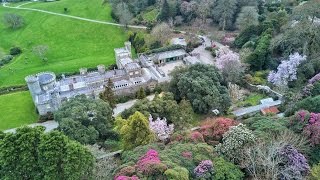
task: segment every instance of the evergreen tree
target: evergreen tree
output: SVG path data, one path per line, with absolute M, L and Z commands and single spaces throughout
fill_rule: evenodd
M 105 90 L 100 94 L 100 99 L 101 99 L 106 102 L 108 102 L 111 107 L 114 108 L 115 108 L 116 104 L 116 99 L 113 91 L 112 88 L 114 86 L 112 81 L 109 77 L 107 86 L 105 86 Z
M 217 21 L 218 21 L 220 26 L 223 31 L 227 28 L 229 28 L 232 26 L 234 18 L 237 8 L 237 0 L 218 0 L 217 5 L 214 9 L 213 11 L 213 15 L 216 20 Z
M 154 135 L 150 129 L 148 119 L 141 113 L 137 111 L 127 119 L 126 123 L 120 128 L 120 134 L 123 141 L 124 148 L 127 149 L 132 149 L 138 146 L 148 144 L 154 140 Z
M 146 92 L 145 94 L 144 88 L 140 87 L 140 88 L 137 93 L 136 96 L 138 99 L 144 99 L 146 96 Z
M 70 140 L 68 137 L 57 131 L 53 131 L 49 133 L 44 133 L 44 127 L 37 127 L 33 128 L 27 127 L 17 129 L 16 133 L 7 133 L 0 136 L 0 175 L 1 179 L 91 179 L 94 159 L 90 152 L 78 142 Z
M 158 19 L 161 21 L 167 21 L 169 19 L 170 9 L 169 5 L 167 1 L 168 0 L 164 0 L 164 2 L 163 2 L 161 10 L 158 16 Z

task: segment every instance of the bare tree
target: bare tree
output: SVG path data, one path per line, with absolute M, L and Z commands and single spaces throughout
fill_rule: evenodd
M 171 32 L 171 30 L 170 26 L 166 23 L 162 23 L 154 27 L 151 33 L 152 37 L 157 41 L 161 42 L 161 44 L 164 44 L 168 39 Z
M 3 18 L 5 26 L 7 26 L 13 29 L 16 29 L 22 27 L 24 25 L 24 21 L 22 16 L 15 14 L 7 13 L 6 15 L 5 13 Z
M 49 48 L 47 45 L 36 45 L 38 46 L 34 46 L 32 49 L 32 52 L 44 62 L 47 62 L 48 60 L 46 56 Z

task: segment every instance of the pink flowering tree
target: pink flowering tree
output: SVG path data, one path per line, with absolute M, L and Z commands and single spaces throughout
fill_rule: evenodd
M 273 84 L 279 87 L 287 86 L 288 82 L 293 81 L 297 79 L 297 69 L 300 64 L 308 58 L 304 55 L 300 55 L 300 54 L 296 52 L 296 53 L 290 55 L 288 60 L 281 61 L 281 64 L 278 66 L 277 71 L 271 71 L 268 76 L 268 81 Z
M 239 54 L 232 51 L 228 48 L 227 47 L 223 47 L 219 49 L 217 53 L 216 63 L 216 67 L 221 71 L 225 81 L 227 82 L 236 83 L 241 79 L 242 75 L 244 72 L 244 68 L 241 62 L 240 63 L 240 58 Z
M 174 129 L 174 125 L 172 124 L 168 125 L 167 122 L 166 118 L 160 119 L 159 117 L 155 120 L 154 121 L 151 115 L 149 117 L 149 125 L 150 129 L 154 132 L 159 140 L 164 141 L 167 139 L 169 139 L 171 134 L 173 133 Z
M 225 67 L 227 64 L 237 62 L 235 63 L 240 63 L 240 58 L 239 54 L 232 51 L 227 47 L 221 47 L 217 52 L 216 64 L 217 68 L 221 70 L 221 69 L 225 68 Z
M 203 160 L 205 161 L 201 161 L 198 166 L 194 169 L 194 173 L 197 178 L 210 178 L 213 174 L 213 164 L 211 160 Z

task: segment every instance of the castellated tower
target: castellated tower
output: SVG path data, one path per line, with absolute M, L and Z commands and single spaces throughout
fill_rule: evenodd
M 33 99 L 35 99 L 36 95 L 40 94 L 42 91 L 40 86 L 39 79 L 37 76 L 33 75 L 30 75 L 26 77 L 25 80 L 27 83 L 28 87 Z
M 129 41 L 125 42 L 125 47 L 126 49 L 129 53 L 131 58 L 132 58 L 131 49 L 131 43 L 132 42 Z

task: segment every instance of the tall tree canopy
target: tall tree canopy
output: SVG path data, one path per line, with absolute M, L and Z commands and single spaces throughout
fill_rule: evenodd
M 4 179 L 87 179 L 91 177 L 93 168 L 94 158 L 88 150 L 79 143 L 71 140 L 60 132 L 54 131 L 48 133 L 44 133 L 44 128 L 42 127 L 28 128 L 30 127 L 25 127 L 17 130 L 16 133 L 7 133 L 0 136 L 0 177 Z
M 88 99 L 85 95 L 81 95 L 74 98 L 63 104 L 59 110 L 54 115 L 55 119 L 59 124 L 59 129 L 71 138 L 85 144 L 89 143 L 90 144 L 95 143 L 97 139 L 104 140 L 114 136 L 114 132 L 112 130 L 114 120 L 112 116 L 113 111 L 109 104 L 101 100 L 97 100 L 89 98 Z
M 197 64 L 192 66 L 185 68 L 176 69 L 172 74 L 172 79 L 170 83 L 170 90 L 174 93 L 176 100 L 180 100 L 184 98 L 190 101 L 194 110 L 199 113 L 207 113 L 213 109 L 218 109 L 221 111 L 227 111 L 230 105 L 230 98 L 227 91 L 227 88 L 221 85 L 222 78 L 218 71 L 215 67 L 201 64 Z
M 234 18 L 237 8 L 237 0 L 218 0 L 217 3 L 216 7 L 213 9 L 213 13 L 214 19 L 216 19 L 219 23 L 220 27 L 223 31 L 227 28 L 231 28 L 233 24 Z

